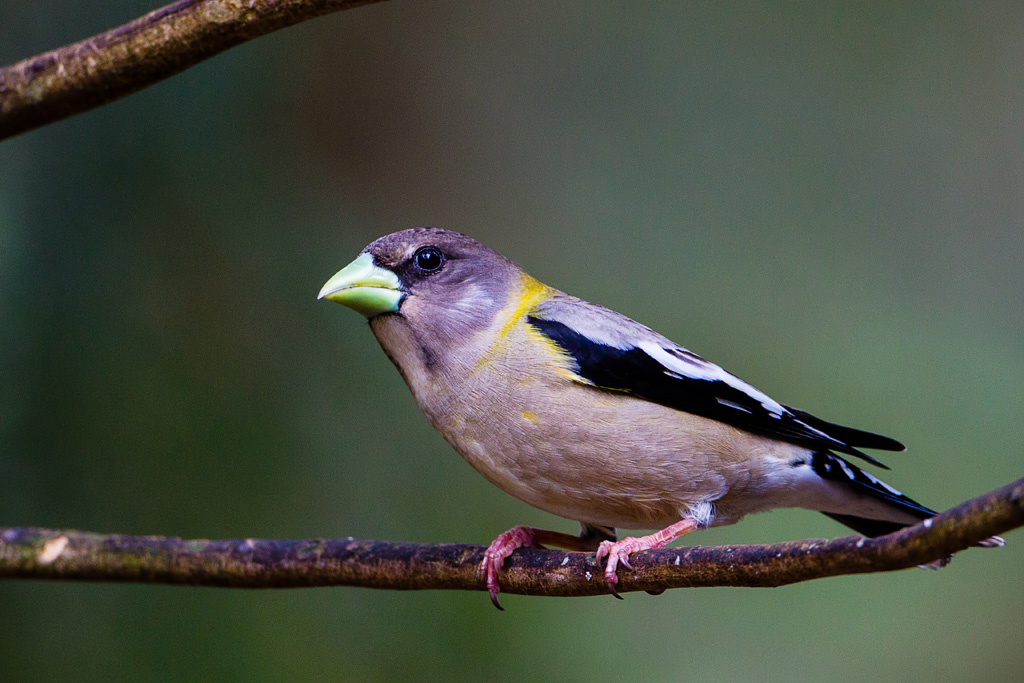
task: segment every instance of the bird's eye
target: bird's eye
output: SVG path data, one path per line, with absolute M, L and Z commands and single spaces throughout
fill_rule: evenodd
M 427 273 L 432 273 L 438 271 L 444 264 L 445 260 L 443 255 L 440 250 L 435 247 L 428 246 L 418 249 L 415 253 L 413 257 L 415 265 L 421 270 Z

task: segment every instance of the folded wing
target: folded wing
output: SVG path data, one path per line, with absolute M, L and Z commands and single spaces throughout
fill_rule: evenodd
M 902 444 L 891 438 L 827 422 L 805 412 L 780 404 L 752 386 L 646 327 L 613 311 L 564 295 L 537 306 L 528 316 L 527 322 L 562 349 L 576 364 L 575 371 L 582 383 L 608 390 L 625 392 L 662 405 L 723 422 L 742 429 L 816 449 L 832 450 L 860 458 L 884 468 L 881 463 L 860 451 L 858 447 L 897 451 L 905 449 Z

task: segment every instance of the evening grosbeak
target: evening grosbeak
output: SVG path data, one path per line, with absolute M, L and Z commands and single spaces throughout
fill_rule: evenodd
M 481 570 L 496 606 L 499 570 L 505 558 L 519 546 L 550 544 L 607 557 L 605 580 L 615 594 L 616 570 L 633 552 L 662 546 L 695 529 L 735 523 L 747 514 L 786 506 L 817 510 L 868 537 L 884 535 L 937 514 L 850 463 L 843 454 L 883 466 L 860 448 L 900 451 L 905 447 L 891 438 L 830 423 L 781 403 L 701 357 L 627 317 L 542 284 L 504 257 L 463 234 L 432 228 L 414 228 L 376 239 L 323 286 L 319 296 L 346 305 L 367 317 L 372 332 L 409 387 L 428 420 L 472 467 L 504 491 L 538 508 L 581 523 L 579 537 L 520 525 L 500 535 L 487 549 Z M 616 527 L 662 529 L 653 535 L 616 540 Z M 981 545 L 1002 545 L 995 536 Z

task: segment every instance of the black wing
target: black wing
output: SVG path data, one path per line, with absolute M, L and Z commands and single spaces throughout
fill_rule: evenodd
M 885 450 L 903 450 L 904 446 L 896 440 L 872 433 L 833 424 L 781 404 L 713 364 L 663 338 L 652 337 L 636 346 L 623 348 L 596 340 L 561 322 L 531 315 L 527 319 L 530 324 L 562 348 L 577 364 L 577 374 L 586 382 L 604 389 L 626 392 L 653 402 L 726 423 L 742 429 L 817 449 L 824 448 L 857 457 L 884 468 L 883 464 L 858 450 L 857 446 Z

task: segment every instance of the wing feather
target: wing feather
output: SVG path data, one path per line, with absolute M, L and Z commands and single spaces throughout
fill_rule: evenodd
M 647 328 L 608 309 L 587 304 L 585 310 L 578 307 L 586 302 L 565 297 L 537 307 L 527 316 L 527 322 L 564 350 L 577 363 L 576 373 L 582 382 L 604 389 L 625 392 L 656 403 L 726 423 L 739 428 L 817 449 L 827 449 L 858 457 L 884 468 L 883 464 L 858 450 L 857 446 L 888 450 L 903 450 L 902 444 L 887 437 L 830 423 L 779 403 L 740 379 Z

